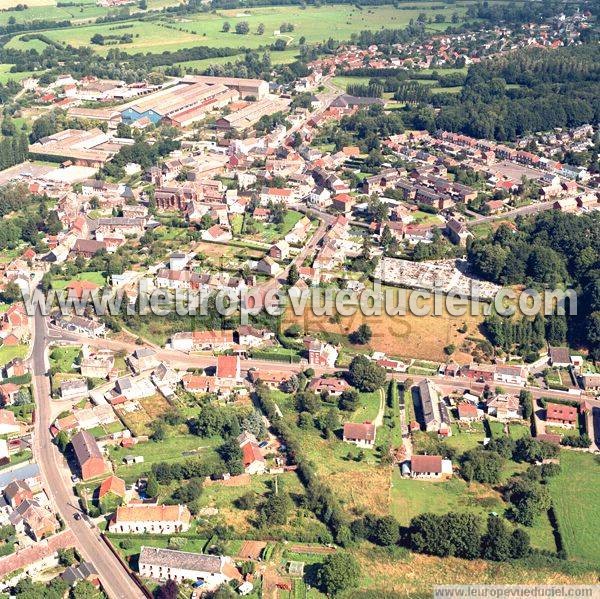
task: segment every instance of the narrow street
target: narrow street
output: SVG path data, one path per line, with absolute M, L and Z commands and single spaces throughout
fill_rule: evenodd
M 32 356 L 33 378 L 33 388 L 36 405 L 33 451 L 35 459 L 39 465 L 46 489 L 52 502 L 68 528 L 72 530 L 77 540 L 76 547 L 85 560 L 93 563 L 98 572 L 104 589 L 111 599 L 133 599 L 144 598 L 143 594 L 117 559 L 101 539 L 99 531 L 95 526 L 92 530 L 85 519 L 74 520 L 73 514 L 80 511 L 78 500 L 73 491 L 70 473 L 57 447 L 52 442 L 49 430 L 52 411 L 49 380 L 46 374 L 48 368 L 46 352 L 46 332 L 45 319 L 38 313 L 35 318 L 34 346 Z

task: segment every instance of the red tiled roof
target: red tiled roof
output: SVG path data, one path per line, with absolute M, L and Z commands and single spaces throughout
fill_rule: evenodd
M 411 471 L 417 473 L 426 473 L 430 472 L 435 473 L 442 473 L 442 456 L 420 455 L 413 455 L 411 459 Z
M 369 422 L 362 423 L 344 423 L 343 434 L 345 439 L 357 440 L 374 441 L 375 439 L 375 426 Z
M 243 461 L 244 467 L 248 467 L 248 466 L 256 461 L 260 461 L 264 462 L 264 458 L 257 444 L 251 443 L 247 443 L 242 447 Z
M 478 416 L 477 408 L 473 404 L 467 403 L 461 403 L 458 407 L 458 412 L 459 418 L 473 418 Z
M 551 419 L 565 421 L 573 423 L 577 421 L 578 415 L 578 411 L 576 407 L 566 405 L 562 404 L 548 403 L 546 409 L 546 413 L 547 419 Z
M 216 376 L 220 378 L 236 378 L 238 373 L 239 361 L 239 356 L 218 356 L 217 361 L 217 367 Z
M 125 486 L 125 481 L 117 476 L 111 475 L 102 482 L 100 486 L 99 493 L 99 498 L 103 497 L 109 492 L 124 498 L 126 489 Z

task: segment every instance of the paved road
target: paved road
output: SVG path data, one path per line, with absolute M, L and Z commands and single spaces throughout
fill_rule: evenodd
M 73 514 L 79 510 L 79 504 L 73 492 L 69 471 L 64 465 L 64 461 L 56 446 L 52 443 L 49 429 L 51 414 L 49 381 L 45 374 L 47 370 L 46 355 L 46 330 L 44 318 L 38 314 L 35 319 L 35 337 L 32 357 L 34 394 L 36 403 L 35 426 L 33 449 L 35 458 L 40 467 L 45 486 L 56 508 L 69 528 L 73 531 L 77 539 L 77 548 L 85 560 L 92 562 L 99 574 L 103 587 L 111 599 L 140 599 L 145 596 L 134 583 L 120 563 L 100 538 L 98 528 L 91 529 L 85 520 L 74 520 Z
M 413 375 L 401 373 L 389 373 L 387 379 L 394 378 L 400 381 L 410 379 L 417 383 L 425 379 L 430 379 L 440 387 L 442 391 L 448 392 L 454 389 L 470 390 L 481 394 L 486 384 L 475 382 L 465 377 L 449 377 L 438 375 L 433 376 Z M 85 344 L 98 348 L 107 348 L 116 351 L 123 349 L 130 352 L 139 349 L 138 345 L 110 339 L 98 338 L 93 338 L 56 329 L 50 329 L 53 340 Z M 195 368 L 207 368 L 215 365 L 217 359 L 212 356 L 191 356 L 180 351 L 161 349 L 157 351 L 157 357 L 180 369 Z M 241 370 L 246 373 L 251 368 L 271 370 L 282 370 L 296 373 L 306 368 L 306 364 L 276 362 L 256 359 L 241 359 Z M 600 400 L 584 395 L 573 395 L 565 392 L 534 387 L 527 387 L 535 399 L 545 397 L 580 402 L 586 401 L 590 406 L 600 408 Z M 317 375 L 323 375 L 338 372 L 343 369 L 325 367 L 311 366 Z M 492 383 L 491 387 L 500 386 L 508 391 L 518 394 L 524 387 L 503 383 Z
M 528 205 L 506 212 L 488 216 L 481 216 L 469 221 L 465 221 L 466 226 L 469 228 L 478 225 L 499 220 L 513 219 L 519 216 L 524 216 L 552 209 L 555 200 L 545 202 L 539 202 Z

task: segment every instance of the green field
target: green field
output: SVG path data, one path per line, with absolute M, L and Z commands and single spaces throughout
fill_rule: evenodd
M 89 272 L 84 272 L 77 275 L 73 278 L 66 280 L 53 280 L 52 285 L 53 289 L 65 289 L 69 283 L 76 281 L 86 281 L 94 283 L 101 287 L 105 285 L 106 281 L 104 277 L 101 272 L 95 271 L 91 271 Z
M 408 525 L 411 519 L 420 513 L 429 512 L 441 514 L 451 511 L 468 511 L 476 514 L 485 519 L 490 512 L 495 512 L 503 514 L 507 506 L 498 492 L 488 487 L 474 483 L 470 485 L 458 477 L 445 481 L 438 482 L 407 479 L 401 477 L 399 472 L 396 468 L 392 477 L 391 502 L 391 514 L 395 516 L 402 525 Z M 556 551 L 551 525 L 547 517 L 542 515 L 533 527 L 526 528 L 533 546 L 551 551 Z
M 77 371 L 74 367 L 74 363 L 81 351 L 80 346 L 68 346 L 64 347 L 55 347 L 50 350 L 50 363 L 51 367 L 57 367 L 59 372 L 66 373 L 74 373 Z
M 304 37 L 308 43 L 324 41 L 331 37 L 340 40 L 350 39 L 351 35 L 367 29 L 376 30 L 386 27 L 402 28 L 424 11 L 427 15 L 444 14 L 449 22 L 452 12 L 464 13 L 464 7 L 455 4 L 432 11 L 430 3 L 410 2 L 405 5 L 411 9 L 400 10 L 392 6 L 378 6 L 361 10 L 349 5 L 330 5 L 301 9 L 289 6 L 275 6 L 247 9 L 226 10 L 215 13 L 201 13 L 157 19 L 150 21 L 130 21 L 131 27 L 115 30 L 114 23 L 100 24 L 87 24 L 43 32 L 51 39 L 78 47 L 88 45 L 95 32 L 104 35 L 133 34 L 133 43 L 118 45 L 119 49 L 128 53 L 173 51 L 178 49 L 204 45 L 216 48 L 247 48 L 254 49 L 272 44 L 278 38 L 284 39 L 291 45 L 297 45 L 300 37 Z M 58 19 L 68 18 L 81 20 L 101 14 L 103 9 L 87 4 L 81 9 L 70 7 L 63 9 L 28 9 L 43 11 Z M 246 35 L 235 34 L 235 24 L 241 21 L 247 21 L 250 27 L 250 33 Z M 294 31 L 288 34 L 275 35 L 283 21 L 294 24 Z M 22 43 L 20 33 L 6 45 L 10 48 L 35 47 Z M 92 46 L 99 54 L 106 54 L 112 45 Z M 264 24 L 266 32 L 262 35 L 255 34 L 259 23 Z M 221 32 L 225 21 L 231 23 L 231 29 L 228 33 Z
M 592 454 L 563 450 L 560 457 L 561 465 L 561 474 L 551 479 L 549 486 L 565 547 L 570 558 L 588 561 L 596 564 L 600 563 L 600 466 L 596 458 Z
M 0 366 L 3 366 L 7 363 L 14 358 L 24 358 L 28 351 L 28 345 L 18 345 L 16 346 L 4 346 L 0 347 Z
M 116 474 L 128 481 L 136 480 L 143 472 L 148 472 L 154 462 L 176 462 L 199 455 L 205 456 L 208 451 L 212 451 L 214 447 L 223 442 L 221 438 L 204 439 L 191 434 L 183 435 L 172 435 L 160 442 L 147 441 L 149 442 L 139 443 L 132 448 L 112 447 L 109 456 L 114 465 Z M 145 462 L 128 466 L 122 461 L 126 455 L 143 456 Z

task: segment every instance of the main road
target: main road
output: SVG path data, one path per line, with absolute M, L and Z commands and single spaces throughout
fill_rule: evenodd
M 64 460 L 50 436 L 51 412 L 50 384 L 47 375 L 47 359 L 46 355 L 47 335 L 45 320 L 38 311 L 34 320 L 34 343 L 32 356 L 33 380 L 33 387 L 36 406 L 34 430 L 33 452 L 40 469 L 45 488 L 58 512 L 68 528 L 72 530 L 77 540 L 76 548 L 86 561 L 91 562 L 98 572 L 103 588 L 111 599 L 140 599 L 146 597 L 131 578 L 129 574 L 103 541 L 96 527 L 91 528 L 86 519 L 73 519 L 74 513 L 79 512 L 79 502 L 74 493 L 68 470 L 64 464 Z

